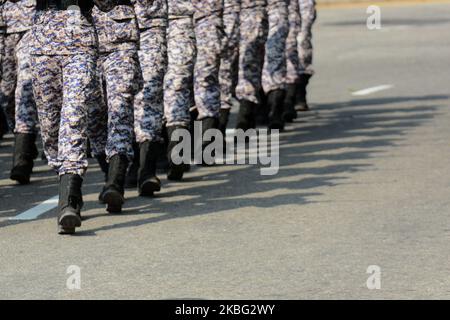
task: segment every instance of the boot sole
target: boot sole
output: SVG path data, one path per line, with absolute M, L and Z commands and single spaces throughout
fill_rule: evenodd
M 66 213 L 65 213 L 59 218 L 58 223 L 58 234 L 64 235 L 65 234 L 74 234 L 75 232 L 76 227 L 80 227 L 81 225 L 81 217 L 77 214 L 73 212 L 68 212 Z
M 107 191 L 103 194 L 102 199 L 103 201 L 107 206 L 106 210 L 110 213 L 118 213 L 122 212 L 122 207 L 125 201 L 124 197 L 118 192 L 116 191 Z
M 161 189 L 161 185 L 155 181 L 151 180 L 147 180 L 149 181 L 144 181 L 141 185 L 139 191 L 139 195 L 145 197 L 151 197 L 153 196 L 155 192 L 159 192 Z
M 294 122 L 295 118 L 296 120 L 298 116 L 297 113 L 291 112 L 287 112 L 283 114 L 283 120 L 286 122 L 290 123 Z
M 167 176 L 168 180 L 174 181 L 178 181 L 182 180 L 185 172 L 185 166 L 181 165 L 176 165 L 178 166 L 173 165 L 175 166 L 170 167 Z
M 19 184 L 24 185 L 30 184 L 30 175 L 27 175 L 19 173 L 12 172 L 10 176 L 10 179 L 18 182 Z

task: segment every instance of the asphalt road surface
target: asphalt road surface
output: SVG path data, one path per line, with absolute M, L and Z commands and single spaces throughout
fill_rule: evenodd
M 39 160 L 30 186 L 17 186 L 7 178 L 11 163 L 12 135 L 0 142 L 0 299 L 113 299 L 117 298 L 172 299 L 246 299 L 367 298 L 371 299 L 450 298 L 450 108 L 450 8 L 449 4 L 407 5 L 382 7 L 382 29 L 373 31 L 366 29 L 366 7 L 321 10 L 314 31 L 316 77 L 312 81 L 310 98 L 313 111 L 303 115 L 281 135 L 280 172 L 273 176 L 261 176 L 259 166 L 220 166 L 209 168 L 194 168 L 183 183 L 164 182 L 164 191 L 154 199 L 140 199 L 135 191 L 127 192 L 126 210 L 120 215 L 108 215 L 96 199 L 102 185 L 102 176 L 94 162 L 87 174 L 84 191 L 85 196 L 84 221 L 76 236 L 57 236 L 54 208 L 31 220 L 16 220 L 19 216 L 58 195 L 55 175 Z M 67 281 L 71 275 L 69 266 L 79 266 L 81 288 L 72 290 Z M 381 273 L 367 274 L 368 266 L 373 266 Z

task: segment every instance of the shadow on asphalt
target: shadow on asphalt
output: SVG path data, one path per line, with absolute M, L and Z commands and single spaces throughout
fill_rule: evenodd
M 403 139 L 407 131 L 424 124 L 438 115 L 438 109 L 447 105 L 436 101 L 449 100 L 447 95 L 417 96 L 353 100 L 341 103 L 315 105 L 312 112 L 302 113 L 292 127 L 280 136 L 280 172 L 274 176 L 261 176 L 259 166 L 235 166 L 201 169 L 195 169 L 195 177 L 187 176 L 185 184 L 197 183 L 193 187 L 165 190 L 158 196 L 148 200 L 148 204 L 141 198 L 129 198 L 121 216 L 135 216 L 146 215 L 146 219 L 138 219 L 121 223 L 114 223 L 114 215 L 111 215 L 111 224 L 87 230 L 79 229 L 77 236 L 95 236 L 97 232 L 123 228 L 129 228 L 174 219 L 215 213 L 251 207 L 262 208 L 274 208 L 274 215 L 279 206 L 293 204 L 299 205 L 315 202 L 314 198 L 322 194 L 313 190 L 319 187 L 332 187 L 349 182 L 352 173 L 364 170 L 374 170 L 372 158 L 382 156 L 384 151 L 397 146 Z M 56 180 L 51 172 L 39 172 L 43 177 L 52 181 L 34 183 L 30 186 L 20 187 L 0 186 L 0 200 L 5 194 L 17 196 L 26 201 L 26 197 L 21 193 L 48 191 L 51 197 L 57 193 Z M 102 187 L 101 175 L 97 174 L 95 179 L 90 178 L 84 188 L 84 194 L 98 193 Z M 87 208 L 97 209 L 102 206 L 96 202 L 85 202 Z M 173 196 L 187 196 L 188 200 L 167 202 Z M 107 213 L 87 215 L 86 220 L 90 220 L 105 216 Z M 9 167 L 2 163 L 1 168 L 1 176 L 3 180 Z M 271 190 L 282 190 L 276 196 L 266 196 Z M 8 222 L 2 221 L 0 227 L 23 222 Z M 317 161 L 330 161 L 328 165 L 316 166 Z M 8 207 L 0 206 L 0 210 L 7 211 L 14 208 L 12 204 Z M 4 159 L 4 151 L 0 148 L 0 159 Z M 158 213 L 153 217 L 148 217 L 148 213 Z M 408 102 L 408 106 L 395 104 Z M 139 210 L 126 208 L 139 206 Z M 215 182 L 212 186 L 204 181 Z M 343 140 L 352 139 L 348 142 Z

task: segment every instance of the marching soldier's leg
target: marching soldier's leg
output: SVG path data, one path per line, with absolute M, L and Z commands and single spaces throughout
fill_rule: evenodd
M 26 184 L 30 182 L 30 177 L 34 165 L 33 160 L 37 157 L 38 153 L 35 143 L 37 131 L 37 112 L 32 89 L 31 62 L 29 47 L 31 32 L 27 32 L 23 36 L 17 46 L 17 83 L 15 95 L 15 143 L 13 163 L 10 178 L 22 184 Z
M 286 84 L 285 85 L 286 71 L 286 40 L 289 33 L 287 0 L 269 0 L 267 8 L 269 24 L 268 29 L 268 35 L 265 52 L 265 60 L 262 79 L 263 89 L 267 96 L 267 103 L 269 111 L 269 128 L 282 130 L 284 127 L 284 123 L 282 116 L 284 104 Z
M 163 145 L 163 138 L 162 134 L 163 124 L 163 85 L 164 75 L 166 68 L 167 55 L 166 34 L 166 27 L 154 27 L 149 29 L 141 31 L 139 57 L 144 83 L 143 88 L 137 95 L 135 99 L 135 133 L 136 139 L 140 146 L 140 166 L 138 172 L 138 188 L 140 196 L 151 196 L 161 189 L 161 184 L 156 175 L 156 166 L 159 155 L 162 151 Z
M 61 164 L 58 170 L 60 181 L 59 210 L 58 221 L 59 233 L 63 234 L 68 233 L 70 234 L 75 232 L 75 228 L 81 226 L 81 209 L 83 205 L 81 186 L 82 188 L 83 177 L 88 167 L 87 150 L 87 138 L 88 108 L 91 97 L 95 92 L 96 60 L 96 55 L 89 53 L 82 53 L 74 55 L 61 56 L 63 87 L 63 98 L 60 114 L 60 120 L 58 138 L 58 162 Z
M 4 56 L 2 68 L 2 76 L 0 86 L 0 105 L 6 117 L 8 124 L 8 126 L 12 131 L 15 126 L 14 122 L 15 122 L 14 118 L 15 108 L 14 103 L 17 78 L 17 65 L 16 48 L 18 43 L 21 38 L 21 33 L 13 33 L 11 34 L 7 34 L 5 41 Z
M 196 44 L 194 28 L 192 16 L 188 17 L 180 17 L 169 20 L 167 40 L 168 52 L 168 63 L 167 70 L 164 81 L 164 105 L 166 124 L 169 141 L 167 152 L 169 163 L 169 167 L 167 176 L 169 180 L 181 180 L 189 164 L 176 165 L 171 161 L 172 157 L 171 155 L 173 148 L 177 145 L 177 141 L 171 142 L 172 134 L 178 129 L 184 129 L 189 130 L 190 118 L 189 110 L 193 103 L 192 99 L 193 83 L 193 75 L 196 53 Z M 169 1 L 169 11 L 171 8 Z
M 222 20 L 218 13 L 202 18 L 195 23 L 195 29 L 197 49 L 197 57 L 194 70 L 194 82 L 195 104 L 199 114 L 197 120 L 202 120 L 203 130 L 205 131 L 212 128 L 217 128 L 220 108 L 220 89 L 218 75 L 219 77 L 220 58 L 221 54 Z
M 50 165 L 56 169 L 59 177 L 59 201 L 57 222 L 59 234 L 73 234 L 76 228 L 81 226 L 81 209 L 83 205 L 82 190 L 83 176 L 87 169 L 87 143 L 88 109 L 96 89 L 96 67 L 98 47 L 98 43 L 91 13 L 95 2 L 104 12 L 112 9 L 113 1 L 107 0 L 75 1 L 37 0 L 37 11 L 32 29 L 32 42 L 31 47 L 33 75 L 33 89 L 35 93 L 45 150 Z
M 61 165 L 58 159 L 58 148 L 60 115 L 60 110 L 63 99 L 63 79 L 61 75 L 61 70 L 60 57 L 56 56 L 31 56 L 32 66 L 32 79 L 34 96 L 36 103 L 44 149 L 48 163 L 57 173 Z
M 301 30 L 297 38 L 300 63 L 300 76 L 297 99 L 298 101 L 297 110 L 302 111 L 306 111 L 310 109 L 307 102 L 307 86 L 311 77 L 313 76 L 314 72 L 312 65 L 313 56 L 312 33 L 312 27 L 316 18 L 315 0 L 299 0 L 301 19 Z
M 262 69 L 264 61 L 264 52 L 267 35 L 267 15 L 266 8 L 261 4 L 253 6 L 253 1 L 248 0 L 242 3 L 242 8 L 240 14 L 240 35 L 239 58 L 239 75 L 238 84 L 236 88 L 236 95 L 240 103 L 240 106 L 236 128 L 245 130 L 255 127 L 255 114 L 261 101 L 262 84 L 261 83 Z
M 287 122 L 291 122 L 297 118 L 297 112 L 295 109 L 297 88 L 300 74 L 299 73 L 300 63 L 297 42 L 297 37 L 300 31 L 301 25 L 301 19 L 298 0 L 291 0 L 289 6 L 289 31 L 286 43 L 286 59 L 287 63 L 286 84 L 286 97 L 284 103 L 283 119 Z
M 90 54 L 81 54 L 63 57 L 63 76 L 64 82 L 63 95 L 64 97 L 61 112 L 61 120 L 59 132 L 58 159 L 61 163 L 59 170 L 59 175 L 72 174 L 83 176 L 86 171 L 88 166 L 87 155 L 87 124 L 88 108 L 90 100 L 96 89 L 96 59 L 94 55 Z M 68 85 L 75 83 L 79 85 Z
M 107 212 L 121 212 L 125 201 L 124 194 L 124 187 L 127 168 L 129 163 L 133 158 L 133 109 L 134 97 L 139 89 L 139 78 L 140 72 L 139 61 L 136 50 L 125 50 L 113 52 L 109 54 L 103 63 L 104 79 L 106 86 L 106 91 L 108 110 L 108 122 L 107 129 L 108 133 L 106 147 L 106 156 L 109 163 L 109 171 L 107 181 L 100 197 L 107 205 Z
M 107 129 L 108 115 L 104 92 L 106 90 L 103 72 L 103 64 L 104 56 L 100 56 L 97 62 L 97 70 L 96 75 L 97 75 L 95 88 L 95 93 L 92 97 L 92 103 L 89 108 L 88 127 L 88 133 L 92 154 L 98 162 L 100 168 L 105 175 L 105 181 L 107 178 L 109 167 L 106 158 L 106 150 L 107 136 L 108 132 Z
M 125 179 L 129 162 L 133 159 L 134 117 L 133 108 L 135 94 L 140 90 L 142 83 L 142 76 L 138 56 L 139 28 L 135 10 L 130 1 L 122 1 L 109 11 L 105 12 L 98 7 L 94 7 L 92 14 L 99 41 L 99 53 L 98 66 L 101 85 L 97 87 L 101 93 L 97 98 L 101 97 L 101 111 L 104 115 L 98 115 L 92 120 L 101 119 L 101 125 L 96 129 L 99 139 L 91 139 L 96 143 L 95 150 L 100 166 L 104 166 L 107 172 L 105 185 L 98 199 L 107 205 L 107 211 L 117 213 L 122 211 L 122 207 L 125 201 L 124 192 Z M 143 6 L 139 12 L 146 12 L 147 8 Z
M 2 10 L 3 8 L 3 4 L 4 0 L 0 1 L 0 85 L 1 83 L 2 75 L 3 63 L 5 46 L 6 26 L 5 22 L 4 22 Z M 7 133 L 8 129 L 8 126 L 5 114 L 3 109 L 0 105 L 0 139 L 2 139 L 3 135 Z
M 224 2 L 224 13 L 223 17 L 224 29 L 224 34 L 222 38 L 222 55 L 219 74 L 219 80 L 221 91 L 221 106 L 219 120 L 219 128 L 223 134 L 225 136 L 230 110 L 233 104 L 237 82 L 238 74 L 239 42 L 239 19 L 240 1 L 232 0 L 228 0 Z

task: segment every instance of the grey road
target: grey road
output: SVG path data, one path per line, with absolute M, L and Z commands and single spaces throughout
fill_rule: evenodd
M 183 183 L 164 182 L 164 191 L 154 199 L 139 199 L 136 192 L 128 192 L 125 212 L 120 215 L 108 215 L 96 199 L 101 187 L 101 175 L 93 162 L 85 182 L 85 221 L 76 236 L 57 236 L 56 231 L 55 210 L 50 210 L 34 220 L 22 221 L 11 219 L 58 194 L 55 178 L 42 161 L 38 162 L 31 185 L 20 187 L 8 180 L 12 136 L 0 142 L 0 299 L 113 299 L 117 298 L 172 299 L 292 299 L 345 298 L 368 299 L 450 298 L 450 36 L 450 6 L 446 4 L 412 5 L 382 7 L 382 30 L 369 31 L 366 27 L 366 7 L 320 10 L 315 32 L 316 74 L 311 87 L 312 112 L 303 115 L 281 135 L 281 167 L 276 176 L 261 176 L 258 166 L 221 166 L 210 168 L 194 168 Z M 72 264 L 81 268 L 81 290 L 69 290 L 67 269 Z M 370 290 L 366 284 L 369 266 L 379 266 L 380 289 Z M 386 85 L 379 92 L 363 91 L 354 96 L 356 91 Z

